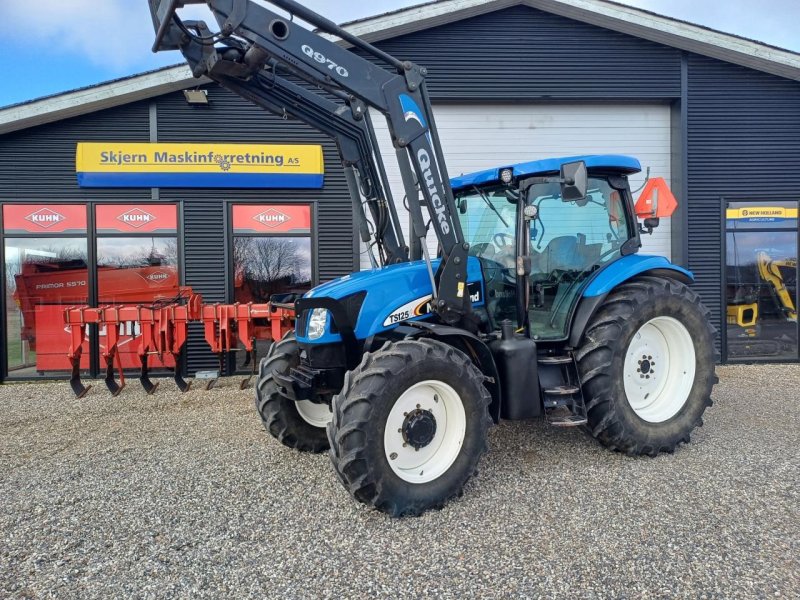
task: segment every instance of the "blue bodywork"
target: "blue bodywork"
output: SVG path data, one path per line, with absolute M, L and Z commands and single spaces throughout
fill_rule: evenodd
M 622 283 L 635 276 L 649 271 L 666 269 L 675 271 L 694 281 L 693 273 L 669 262 L 666 258 L 660 256 L 640 255 L 621 256 L 605 268 L 599 271 L 584 290 L 583 297 L 596 297 L 607 293 Z
M 357 272 L 318 286 L 306 294 L 304 298 L 317 298 L 324 297 L 341 300 L 355 294 L 367 291 L 354 328 L 355 338 L 362 340 L 397 327 L 399 322 L 390 322 L 393 314 L 402 316 L 408 307 L 412 307 L 406 320 L 419 320 L 431 317 L 427 303 L 431 294 L 431 281 L 425 261 L 414 261 L 373 270 Z M 558 173 L 564 163 L 584 161 L 589 169 L 604 169 L 625 175 L 641 171 L 640 161 L 632 157 L 613 155 L 599 155 L 558 158 L 529 162 L 460 176 L 451 180 L 454 191 L 468 187 L 483 185 L 500 181 L 500 172 L 511 167 L 515 178 Z M 674 270 L 676 274 L 693 279 L 692 273 L 672 264 L 665 258 L 656 256 L 630 255 L 621 257 L 595 274 L 583 292 L 583 297 L 596 297 L 607 293 L 625 281 L 642 273 L 655 270 Z M 485 303 L 486 291 L 480 264 L 476 257 L 468 257 L 467 281 L 473 293 L 481 292 L 473 297 L 473 306 L 481 306 Z M 296 331 L 298 342 L 310 344 L 330 344 L 343 341 L 338 333 L 331 333 L 331 318 L 329 314 L 325 332 L 320 338 L 312 340 L 307 337 L 307 330 Z M 433 266 L 434 272 L 441 261 L 435 260 Z
M 414 261 L 373 270 L 357 272 L 321 285 L 308 292 L 304 297 L 309 298 L 327 297 L 339 300 L 363 291 L 367 293 L 354 329 L 356 338 L 365 339 L 375 334 L 396 327 L 396 323 L 388 326 L 384 325 L 387 318 L 400 307 L 415 301 L 424 302 L 431 294 L 431 281 L 425 261 Z M 485 293 L 481 268 L 477 258 L 469 257 L 467 268 L 467 280 L 471 287 L 479 286 L 480 291 L 479 300 L 472 305 L 481 307 L 484 303 Z M 295 331 L 298 341 L 319 344 L 342 341 L 340 336 L 330 332 L 330 314 L 325 335 L 313 341 L 307 338 L 306 331 Z M 430 313 L 412 317 L 410 320 L 417 320 L 429 317 Z M 440 261 L 435 259 L 432 263 L 435 272 Z
M 451 179 L 451 186 L 455 192 L 461 189 L 500 181 L 500 172 L 506 169 L 511 169 L 514 178 L 558 173 L 564 164 L 579 161 L 584 161 L 588 169 L 609 169 L 623 175 L 632 174 L 641 171 L 640 162 L 635 158 L 622 155 L 591 155 L 545 159 L 490 169 L 457 177 Z

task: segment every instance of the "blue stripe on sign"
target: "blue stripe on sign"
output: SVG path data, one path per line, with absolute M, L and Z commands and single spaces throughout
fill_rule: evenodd
M 181 188 L 281 188 L 285 189 L 302 188 L 322 188 L 324 184 L 324 174 L 303 174 L 259 173 L 255 174 L 219 173 L 133 173 L 77 172 L 78 186 L 83 187 L 129 188 L 144 187 Z

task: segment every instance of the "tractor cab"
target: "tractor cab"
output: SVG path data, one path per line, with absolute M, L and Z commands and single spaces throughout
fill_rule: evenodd
M 517 328 L 526 327 L 533 340 L 558 341 L 568 337 L 571 316 L 587 283 L 597 271 L 624 255 L 636 253 L 640 245 L 639 233 L 627 176 L 640 170 L 638 160 L 622 156 L 587 156 L 537 161 L 460 177 L 453 181 L 459 218 L 471 254 L 480 261 L 486 285 L 485 317 L 491 330 L 498 330 L 504 320 L 511 320 Z M 561 174 L 565 167 L 580 170 L 579 181 L 567 182 Z

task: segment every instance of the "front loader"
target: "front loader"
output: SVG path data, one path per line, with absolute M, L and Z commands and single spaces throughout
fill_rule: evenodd
M 267 430 L 285 445 L 302 451 L 329 451 L 337 477 L 356 499 L 392 515 L 417 515 L 460 494 L 486 449 L 490 423 L 542 417 L 556 427 L 581 427 L 607 447 L 633 456 L 672 452 L 701 423 L 715 380 L 714 330 L 707 311 L 691 288 L 692 274 L 661 257 L 639 255 L 640 235 L 658 225 L 657 211 L 639 225 L 627 177 L 641 170 L 637 159 L 612 155 L 586 156 L 518 163 L 449 179 L 426 87 L 426 68 L 390 56 L 291 0 L 272 0 L 267 8 L 250 0 L 207 0 L 217 23 L 214 34 L 205 22 L 181 20 L 177 9 L 197 1 L 149 0 L 156 31 L 154 50 L 180 49 L 197 77 L 206 76 L 271 112 L 293 115 L 336 139 L 348 179 L 362 241 L 378 251 L 371 269 L 317 286 L 296 303 L 296 331 L 275 344 L 261 364 L 255 402 Z M 399 165 L 412 224 L 411 248 L 405 248 L 369 117 L 379 113 L 386 118 Z M 438 258 L 430 257 L 425 242 L 429 226 L 438 240 Z M 299 25 L 299 19 L 317 28 L 316 32 Z

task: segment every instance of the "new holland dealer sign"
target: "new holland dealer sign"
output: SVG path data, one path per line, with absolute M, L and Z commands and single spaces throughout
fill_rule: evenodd
M 76 169 L 79 187 L 187 187 L 224 188 L 322 188 L 324 180 L 324 166 L 322 148 L 318 145 L 191 144 L 173 143 L 131 143 L 92 142 L 77 144 Z

